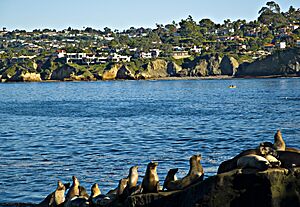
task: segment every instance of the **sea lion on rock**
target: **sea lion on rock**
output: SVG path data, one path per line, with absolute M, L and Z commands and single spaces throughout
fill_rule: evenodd
M 159 183 L 159 178 L 157 174 L 157 169 L 158 163 L 156 162 L 150 162 L 147 166 L 146 172 L 142 182 L 142 193 L 155 193 L 159 192 L 160 188 Z
M 237 161 L 237 167 L 240 168 L 253 168 L 261 170 L 265 170 L 272 166 L 267 159 L 261 156 L 256 155 L 252 154 L 251 155 L 247 155 L 239 158 Z
M 165 183 L 165 186 L 167 190 L 181 190 L 199 181 L 202 181 L 204 177 L 204 173 L 203 168 L 200 162 L 202 157 L 201 157 L 200 153 L 199 155 L 193 155 L 190 159 L 190 169 L 187 175 L 181 179 L 174 181 L 170 181 Z
M 59 180 L 57 184 L 57 187 L 55 191 L 47 196 L 41 203 L 37 204 L 37 207 L 52 207 L 63 206 L 63 204 L 65 201 L 65 190 L 70 187 L 68 186 L 70 185 L 69 183 L 65 185 Z
M 87 193 L 85 188 L 81 186 L 80 185 L 79 181 L 76 176 L 72 176 L 73 183 L 72 184 L 66 196 L 66 201 L 68 201 L 75 197 L 82 197 L 88 199 L 89 197 L 89 195 Z
M 276 134 L 274 136 L 274 149 L 278 150 L 279 151 L 285 151 L 286 149 L 286 145 L 282 137 L 282 134 L 280 130 L 277 130 Z
M 278 155 L 277 159 L 281 162 L 281 167 L 286 168 L 299 167 L 300 165 L 300 153 L 287 151 L 277 151 Z
M 277 158 L 271 155 L 267 155 L 264 157 L 268 160 L 272 167 L 280 167 L 281 166 L 281 162 L 277 159 L 275 159 Z
M 167 174 L 166 178 L 165 178 L 163 186 L 163 190 L 167 188 L 167 184 L 168 186 L 171 181 L 176 181 L 177 179 L 176 173 L 178 172 L 178 168 L 174 168 L 176 169 L 170 169 Z
M 100 194 L 101 196 L 101 192 L 99 188 L 97 183 L 96 183 L 92 185 L 91 190 L 91 194 L 89 198 L 89 203 L 94 206 L 96 205 L 96 201 L 95 198 L 99 196 Z
M 128 179 L 127 184 L 123 192 L 122 196 L 118 197 L 122 200 L 122 199 L 124 200 L 125 199 L 133 193 L 137 191 L 138 189 L 137 185 L 138 179 L 138 166 L 134 166 L 130 168 L 128 177 L 126 178 Z
M 73 182 L 66 196 L 66 201 L 68 201 L 77 196 L 79 196 L 79 186 L 80 184 L 78 179 L 76 178 L 78 177 L 72 176 L 72 180 Z
M 89 202 L 87 198 L 83 197 L 78 197 L 76 196 L 66 202 L 65 207 L 89 207 Z
M 117 189 L 117 195 L 118 197 L 122 195 L 128 183 L 128 180 L 130 179 L 126 178 L 122 178 L 124 179 L 120 179 L 119 182 Z

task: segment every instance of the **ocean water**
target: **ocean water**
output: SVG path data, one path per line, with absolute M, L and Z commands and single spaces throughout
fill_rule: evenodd
M 273 137 L 277 129 L 281 129 L 288 146 L 300 148 L 300 78 L 280 78 L 278 79 L 241 79 L 219 80 L 170 80 L 148 81 L 68 82 L 42 83 L 18 83 L 0 84 L 0 203 L 9 202 L 39 202 L 56 188 L 57 179 L 70 183 L 72 175 L 76 175 L 82 184 L 89 192 L 93 183 L 98 183 L 103 193 L 116 187 L 119 179 L 128 175 L 129 168 L 134 165 L 139 165 L 140 183 L 149 161 L 159 161 L 158 172 L 161 184 L 170 168 L 179 168 L 178 177 L 182 177 L 188 172 L 190 155 L 201 153 L 206 178 L 216 174 L 218 165 L 223 161 L 234 156 L 244 149 L 253 148 L 263 141 L 273 141 Z M 229 89 L 228 85 L 236 85 L 237 89 Z

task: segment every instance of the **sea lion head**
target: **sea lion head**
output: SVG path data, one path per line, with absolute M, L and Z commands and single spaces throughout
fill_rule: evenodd
M 66 189 L 65 185 L 61 182 L 63 181 L 58 180 L 57 185 L 57 190 L 66 190 Z
M 198 155 L 193 155 L 190 159 L 190 164 L 191 166 L 195 164 L 200 163 L 200 162 L 202 158 L 201 154 L 196 154 Z
M 286 145 L 282 137 L 282 134 L 280 130 L 277 130 L 276 134 L 274 136 L 274 147 L 276 150 L 285 151 L 286 147 Z
M 73 185 L 78 186 L 80 185 L 79 181 L 76 176 L 72 176 L 73 184 Z
M 139 167 L 138 166 L 134 166 L 130 168 L 129 173 L 129 174 L 133 173 L 137 173 Z
M 260 155 L 264 156 L 269 155 L 273 155 L 271 156 L 277 157 L 278 155 L 277 156 L 277 152 L 274 148 L 274 145 L 270 142 L 264 142 L 260 143 L 260 144 L 258 148 L 259 152 Z
M 152 161 L 148 164 L 147 169 L 150 171 L 156 171 L 157 165 L 158 167 L 158 162 L 154 162 Z
M 95 197 L 101 194 L 101 192 L 99 188 L 97 183 L 96 183 L 92 185 L 91 190 L 91 196 L 94 197 Z
M 175 169 L 171 169 L 168 171 L 168 175 L 173 176 L 178 172 L 178 168 L 173 168 Z

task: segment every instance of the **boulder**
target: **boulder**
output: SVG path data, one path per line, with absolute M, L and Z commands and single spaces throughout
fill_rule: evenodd
M 169 62 L 167 66 L 167 74 L 168 72 L 169 76 L 174 77 L 179 76 L 179 72 L 182 71 L 182 67 L 180 66 L 174 62 Z
M 140 75 L 145 79 L 157 78 L 161 78 L 168 77 L 167 67 L 168 65 L 166 61 L 164 60 L 158 59 L 150 62 L 145 65 L 145 69 Z
M 262 59 L 259 59 L 251 63 L 246 64 L 242 64 L 238 69 L 236 76 L 238 77 L 251 76 L 289 76 L 300 75 L 300 48 L 289 48 L 289 49 L 282 51 L 277 51 L 270 55 Z
M 239 67 L 239 63 L 238 62 L 235 58 L 231 57 L 230 57 L 226 55 L 226 56 L 223 57 L 221 62 L 220 64 L 221 74 L 224 75 L 232 76 L 235 75 L 236 72 L 238 67 Z
M 162 207 L 166 206 L 182 206 L 186 207 L 193 206 L 222 207 L 236 207 L 240 206 L 247 207 L 300 207 L 300 168 L 294 168 L 290 170 L 281 168 L 274 168 L 264 171 L 260 171 L 252 169 L 240 169 L 210 177 L 203 181 L 195 184 L 181 191 L 164 192 L 147 194 L 141 194 L 128 197 L 124 205 L 132 207 L 150 206 L 158 206 Z

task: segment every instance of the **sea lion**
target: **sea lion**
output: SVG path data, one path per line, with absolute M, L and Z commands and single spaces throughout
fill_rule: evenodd
M 199 181 L 202 181 L 204 177 L 204 173 L 203 168 L 200 162 L 202 157 L 201 157 L 200 153 L 199 155 L 193 155 L 190 159 L 190 169 L 187 175 L 181 179 L 175 181 L 171 181 L 167 182 L 165 186 L 167 190 L 181 190 Z
M 138 180 L 138 166 L 134 166 L 130 168 L 128 178 L 128 182 L 127 187 L 130 189 L 134 187 L 136 187 Z
M 64 206 L 65 207 L 89 207 L 89 202 L 87 198 L 83 197 L 75 197 L 77 196 L 73 197 L 72 199 L 68 200 Z
M 79 190 L 79 186 L 80 184 L 78 179 L 76 178 L 78 177 L 72 176 L 72 180 L 73 182 L 66 196 L 66 201 L 68 201 L 77 196 L 79 196 L 80 191 Z
M 122 178 L 124 179 L 120 179 L 119 182 L 117 189 L 117 195 L 118 197 L 122 195 L 128 183 L 128 180 L 130 179 L 126 178 Z
M 287 151 L 277 151 L 278 155 L 277 159 L 281 162 L 281 167 L 286 168 L 299 167 L 300 165 L 300 153 Z
M 158 163 L 156 162 L 150 162 L 147 166 L 146 172 L 142 182 L 142 193 L 155 193 L 159 192 L 160 188 L 159 183 L 159 178 L 157 174 L 157 169 Z
M 251 155 L 247 155 L 239 158 L 237 161 L 237 167 L 240 168 L 253 168 L 261 170 L 265 170 L 272 166 L 267 159 L 261 156 L 252 154 Z
M 163 186 L 163 190 L 166 189 L 167 185 L 170 185 L 168 184 L 172 181 L 176 181 L 177 179 L 176 173 L 178 172 L 178 168 L 174 168 L 176 169 L 170 169 L 167 174 L 166 178 L 165 178 Z
M 274 136 L 274 149 L 278 150 L 279 151 L 285 151 L 286 149 L 286 145 L 282 137 L 282 134 L 280 130 L 277 130 L 276 134 Z
M 86 190 L 83 186 L 80 186 L 80 183 L 76 176 L 72 176 L 73 183 L 72 184 L 66 196 L 66 201 L 68 201 L 75 197 L 80 197 L 88 199 L 89 197 L 89 196 Z
M 101 196 L 101 192 L 99 188 L 97 183 L 96 183 L 92 185 L 91 190 L 91 194 L 88 200 L 90 201 L 88 202 L 92 205 L 96 205 L 96 201 L 95 198 L 99 196 L 100 194 Z
M 58 179 L 57 186 L 57 187 L 55 191 L 50 194 L 40 203 L 35 206 L 40 207 L 52 207 L 63 206 L 63 204 L 65 201 L 65 190 L 69 187 L 69 183 L 65 185 L 59 180 Z
M 271 155 L 267 155 L 264 157 L 268 160 L 272 167 L 280 167 L 281 166 L 281 162 L 277 159 L 275 159 L 277 158 Z
M 126 178 L 128 179 L 127 184 L 123 192 L 122 196 L 119 196 L 119 199 L 123 200 L 125 199 L 133 193 L 137 191 L 138 189 L 137 185 L 138 179 L 138 166 L 134 166 L 130 168 L 128 177 Z
M 248 155 L 254 155 L 265 156 L 270 154 L 271 155 L 275 157 L 277 156 L 276 152 L 277 151 L 273 149 L 273 144 L 270 142 L 262 142 L 264 143 L 260 143 L 259 147 L 258 147 L 255 149 L 250 149 L 242 151 L 242 152 L 233 158 L 225 161 L 220 164 L 218 169 L 217 174 L 228 172 L 237 168 L 237 160 L 241 157 Z

